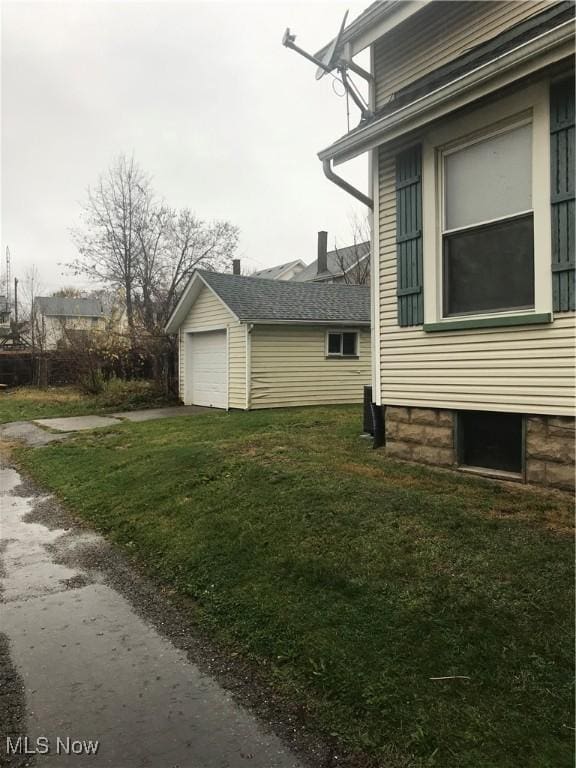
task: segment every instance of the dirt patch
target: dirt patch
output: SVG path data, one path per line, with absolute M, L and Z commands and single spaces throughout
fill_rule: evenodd
M 19 736 L 25 736 L 27 732 L 25 690 L 23 682 L 11 659 L 9 643 L 7 637 L 0 633 L 0 766 L 8 768 L 22 768 L 36 764 L 32 756 L 7 754 L 7 739 L 10 738 L 14 742 Z
M 373 467 L 351 463 L 339 464 L 338 469 L 341 471 L 360 476 L 384 479 L 388 479 L 389 477 L 383 470 Z
M 24 522 L 42 524 L 51 530 L 58 529 L 68 530 L 71 526 L 71 516 L 63 510 L 53 497 L 47 497 L 39 502 L 24 516 Z M 25 493 L 23 485 L 14 490 L 15 495 L 26 496 L 30 496 L 30 487 Z M 75 521 L 75 525 L 80 527 L 79 521 Z
M 488 513 L 490 517 L 499 519 L 520 520 L 529 524 L 539 525 L 549 531 L 566 536 L 573 536 L 575 530 L 573 516 L 569 510 L 550 509 L 543 512 L 541 517 L 529 514 L 522 508 L 512 505 L 494 506 Z

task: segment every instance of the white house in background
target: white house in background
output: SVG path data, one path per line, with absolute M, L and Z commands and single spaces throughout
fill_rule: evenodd
M 86 336 L 91 332 L 104 330 L 106 326 L 106 318 L 100 300 L 91 298 L 54 297 L 36 297 L 35 302 L 37 325 L 37 330 L 41 337 L 39 342 L 45 350 L 53 350 L 65 345 L 67 341 L 80 335 Z
M 575 320 L 576 316 L 574 136 L 574 2 L 471 2 L 431 0 L 424 2 L 375 2 L 343 31 L 331 61 L 347 60 L 364 51 L 370 53 L 369 104 L 359 125 L 318 154 L 327 176 L 373 209 L 372 253 L 374 400 L 384 410 L 387 453 L 396 457 L 566 488 L 574 485 Z M 331 167 L 368 153 L 372 171 L 369 196 L 353 189 Z M 316 56 L 323 57 L 333 44 L 329 42 Z
M 249 409 L 363 402 L 363 387 L 370 383 L 371 369 L 370 336 L 370 293 L 369 286 L 302 283 L 204 271 L 196 271 L 186 288 L 166 327 L 167 334 L 178 334 L 180 396 L 184 403 L 228 409 Z
M 278 265 L 277 266 L 256 271 L 250 276 L 274 280 L 291 280 L 303 270 L 307 267 L 302 260 L 298 259 L 293 261 Z

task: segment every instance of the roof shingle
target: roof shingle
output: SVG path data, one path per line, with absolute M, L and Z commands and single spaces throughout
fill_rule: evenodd
M 74 298 L 55 296 L 50 297 L 37 297 L 35 300 L 38 307 L 42 313 L 47 316 L 68 317 L 82 316 L 87 317 L 100 317 L 103 313 L 101 302 L 99 300 L 90 298 Z
M 328 283 L 304 283 L 289 281 L 280 281 L 204 271 L 198 271 L 203 279 L 241 321 L 283 321 L 324 322 L 348 324 L 370 324 L 370 288 L 366 285 L 352 285 Z

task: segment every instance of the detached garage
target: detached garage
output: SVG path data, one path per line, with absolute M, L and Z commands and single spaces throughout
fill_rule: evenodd
M 363 387 L 371 381 L 370 316 L 370 286 L 280 281 L 197 270 L 192 277 L 166 327 L 167 334 L 178 334 L 180 396 L 184 403 L 227 409 L 248 409 L 320 404 L 362 403 Z

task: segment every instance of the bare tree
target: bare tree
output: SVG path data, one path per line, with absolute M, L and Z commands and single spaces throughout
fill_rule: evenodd
M 44 338 L 41 319 L 36 302 L 36 298 L 43 292 L 39 272 L 36 266 L 32 265 L 25 274 L 24 280 L 20 281 L 20 297 L 23 319 L 28 321 L 27 332 L 33 350 L 37 349 L 42 351 L 44 344 Z
M 138 264 L 141 252 L 141 243 L 138 234 L 143 227 L 143 220 L 149 211 L 152 192 L 150 180 L 133 158 L 122 155 L 99 180 L 95 188 L 88 190 L 87 202 L 83 206 L 82 216 L 83 222 L 82 226 L 73 230 L 72 234 L 80 256 L 70 265 L 74 273 L 87 275 L 91 279 L 122 288 L 124 292 L 128 327 L 133 333 L 135 324 L 134 295 L 138 272 Z
M 70 298 L 81 298 L 84 296 L 84 292 L 76 287 L 70 286 L 65 286 L 52 292 L 51 294 L 53 297 Z
M 154 332 L 157 324 L 157 290 L 162 281 L 163 275 L 163 257 L 168 246 L 168 239 L 171 226 L 172 213 L 165 205 L 157 205 L 153 199 L 149 198 L 137 230 L 137 235 L 140 248 L 139 257 L 136 262 L 135 269 L 135 301 L 140 311 L 140 318 L 144 327 L 150 332 Z
M 197 218 L 189 209 L 173 210 L 157 199 L 149 178 L 134 160 L 121 156 L 99 181 L 95 189 L 89 189 L 87 202 L 83 205 L 81 226 L 72 231 L 80 256 L 70 265 L 74 274 L 83 274 L 107 286 L 122 290 L 126 307 L 126 318 L 130 334 L 134 340 L 137 322 L 147 333 L 158 335 L 162 330 L 186 283 L 194 270 L 200 267 L 213 270 L 220 268 L 231 258 L 237 246 L 238 229 L 227 221 L 207 222 Z
M 158 320 L 163 326 L 167 321 L 183 289 L 194 271 L 200 268 L 213 271 L 224 268 L 232 257 L 237 247 L 239 232 L 237 227 L 226 221 L 206 222 L 197 218 L 190 209 L 183 209 L 178 212 L 172 210 L 167 248 L 163 252 L 159 295 L 157 296 L 159 309 Z
M 368 284 L 370 280 L 370 245 L 371 241 L 369 220 L 356 216 L 351 218 L 351 224 L 353 244 L 345 247 L 339 247 L 335 244 L 336 263 L 342 276 L 342 281 L 348 284 Z

